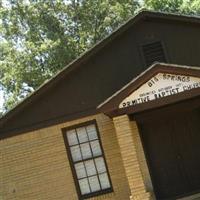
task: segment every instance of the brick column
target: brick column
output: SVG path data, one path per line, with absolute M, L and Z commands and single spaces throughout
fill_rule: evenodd
M 120 148 L 122 158 L 128 181 L 132 196 L 129 198 L 132 200 L 147 200 L 151 199 L 151 197 L 150 193 L 146 192 L 146 190 L 141 171 L 138 160 L 135 143 L 133 137 L 133 131 L 138 131 L 137 126 L 133 127 L 133 125 L 131 126 L 129 119 L 127 115 L 117 117 L 113 118 L 114 126 L 115 124 L 116 133 L 118 141 Z

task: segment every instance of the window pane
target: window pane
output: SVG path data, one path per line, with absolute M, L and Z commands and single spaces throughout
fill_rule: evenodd
M 81 146 L 81 150 L 83 157 L 83 159 L 91 158 L 92 156 L 92 154 L 90 148 L 89 143 L 87 143 L 79 145 Z
M 90 190 L 87 178 L 79 180 L 79 184 L 81 191 L 81 193 L 82 195 L 90 193 Z
M 86 127 L 88 133 L 89 139 L 89 140 L 93 140 L 98 139 L 97 134 L 96 128 L 95 125 L 90 125 Z
M 82 162 L 80 163 L 75 164 L 75 168 L 77 176 L 79 179 L 82 178 L 86 177 L 86 173 L 85 168 L 83 163 Z
M 100 174 L 99 177 L 102 189 L 105 189 L 110 188 L 110 184 L 107 173 L 103 173 L 105 174 Z
M 90 142 L 93 154 L 93 156 L 97 156 L 102 155 L 102 154 L 99 142 L 97 139 L 96 141 Z
M 87 130 L 83 127 L 79 128 L 76 129 L 79 141 L 79 143 L 87 142 L 88 141 L 88 137 L 86 131 Z
M 90 161 L 86 161 L 85 164 L 87 172 L 87 175 L 90 176 L 97 174 L 96 169 L 94 163 L 94 161 L 92 160 L 88 160 Z
M 106 170 L 104 159 L 102 157 L 100 158 L 96 158 L 95 161 L 98 173 L 102 173 L 107 171 Z
M 78 144 L 78 142 L 75 130 L 69 130 L 71 131 L 67 131 L 67 134 L 68 142 L 70 146 Z
M 76 181 L 78 182 L 79 188 L 82 198 L 86 195 L 91 194 L 91 196 L 98 194 L 101 191 L 107 189 L 111 187 L 109 180 L 109 177 L 107 173 L 105 160 L 102 154 L 103 154 L 100 141 L 100 138 L 98 138 L 98 134 L 95 123 L 91 125 L 83 126 L 81 127 L 79 126 L 66 132 L 65 136 L 68 141 L 69 146 L 67 147 L 71 154 L 72 159 L 73 169 L 76 174 Z
M 77 146 L 70 147 L 70 149 L 73 161 L 75 162 L 81 160 L 82 160 L 81 155 L 80 149 L 79 145 L 75 145 Z
M 89 177 L 89 181 L 92 192 L 99 191 L 100 189 L 100 185 L 98 179 L 98 177 L 96 176 L 91 176 L 93 177 Z

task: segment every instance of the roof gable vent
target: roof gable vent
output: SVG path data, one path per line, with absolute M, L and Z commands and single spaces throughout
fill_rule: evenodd
M 167 61 L 163 46 L 163 44 L 159 41 L 151 43 L 150 43 L 143 45 L 142 46 L 142 50 L 145 61 L 145 63 L 148 67 L 149 66 L 155 62 L 164 62 L 166 63 Z

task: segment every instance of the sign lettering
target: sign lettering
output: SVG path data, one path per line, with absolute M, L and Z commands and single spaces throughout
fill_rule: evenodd
M 121 102 L 119 106 L 119 108 L 123 108 L 131 106 L 135 106 L 135 105 L 147 102 L 161 98 L 168 96 L 174 95 L 185 91 L 200 87 L 200 78 L 188 76 L 171 74 L 163 73 L 158 73 L 157 75 L 151 78 L 151 79 L 141 86 L 135 91 Z

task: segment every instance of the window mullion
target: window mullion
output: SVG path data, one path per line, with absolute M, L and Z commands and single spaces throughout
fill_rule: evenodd
M 99 175 L 96 164 L 95 160 L 94 159 L 94 163 L 97 174 L 97 176 L 101 190 L 102 190 L 101 182 L 99 176 Z
M 78 142 L 78 145 L 80 149 L 81 157 L 81 158 L 83 162 L 83 157 L 82 150 L 80 144 L 80 142 L 78 136 L 76 128 L 75 130 Z M 74 161 L 74 163 L 75 163 L 75 162 Z
M 97 195 L 98 193 L 101 194 L 105 192 L 109 192 L 112 191 L 112 186 L 110 180 L 107 180 L 106 175 L 108 176 L 108 172 L 106 166 L 105 167 L 105 172 L 102 172 L 101 166 L 105 164 L 105 160 L 102 145 L 101 147 L 101 142 L 97 126 L 94 121 L 89 129 L 88 124 L 74 127 L 71 129 L 69 128 L 63 129 L 63 135 L 66 141 L 65 142 L 69 155 L 71 163 L 70 163 L 74 177 L 76 177 L 75 183 L 77 184 L 79 194 L 81 198 L 91 197 Z M 72 145 L 69 145 L 67 133 L 69 129 L 70 139 Z M 72 157 L 74 155 L 78 158 L 75 162 Z M 71 148 L 74 147 L 73 149 L 74 153 L 72 156 Z M 76 144 L 72 141 L 76 139 Z M 109 181 L 109 183 L 104 182 L 105 181 Z M 99 161 L 96 163 L 96 159 Z M 101 174 L 105 174 L 101 177 Z M 101 178 L 103 181 L 101 184 Z M 81 128 L 79 132 L 79 128 Z M 74 135 L 73 137 L 72 132 Z M 98 168 L 100 171 L 99 173 Z
M 88 175 L 87 171 L 83 157 L 82 148 L 81 150 L 80 142 L 77 132 L 76 128 L 75 130 L 76 134 L 78 142 L 78 143 L 80 150 L 82 161 L 78 161 L 81 162 L 82 162 L 86 173 L 87 178 L 86 176 L 86 178 L 89 186 L 90 192 L 92 192 L 90 184 L 88 179 Z M 79 178 L 78 180 L 80 180 Z M 74 163 L 75 165 L 75 162 Z
M 99 139 L 94 139 L 92 140 L 88 140 L 91 142 L 98 140 Z M 83 144 L 88 143 L 88 141 L 84 142 L 80 143 L 79 141 L 79 144 Z M 71 145 L 70 147 L 76 146 L 78 144 L 73 144 L 75 145 Z
M 97 156 L 92 157 L 90 158 L 84 159 L 77 161 L 72 162 L 75 164 L 85 161 L 88 161 L 94 159 L 102 157 L 104 159 L 103 155 L 99 155 Z
M 101 191 L 102 189 L 101 183 L 98 175 L 98 172 L 95 160 L 95 156 L 93 154 L 92 148 L 89 140 L 89 145 L 89 146 L 92 153 L 92 156 L 95 168 L 96 172 L 96 173 L 100 187 Z M 87 135 L 88 137 L 88 132 Z M 98 138 L 97 140 L 99 141 Z M 89 139 L 89 137 L 87 138 Z M 101 157 L 102 157 L 102 156 L 101 155 Z
M 92 160 L 93 160 L 96 172 L 96 176 L 97 176 L 100 188 L 102 191 L 102 188 L 101 183 L 99 178 L 97 169 L 96 164 L 95 162 L 93 153 L 92 148 L 91 146 L 89 137 L 88 133 L 86 129 L 86 126 L 85 128 L 87 136 L 90 149 L 90 150 L 92 154 Z M 98 139 L 97 138 L 97 140 L 98 140 Z
M 86 172 L 86 176 L 88 177 L 86 177 L 89 187 L 91 193 L 92 191 L 89 180 L 88 176 L 89 178 L 85 164 L 85 162 L 83 162 L 84 168 Z

